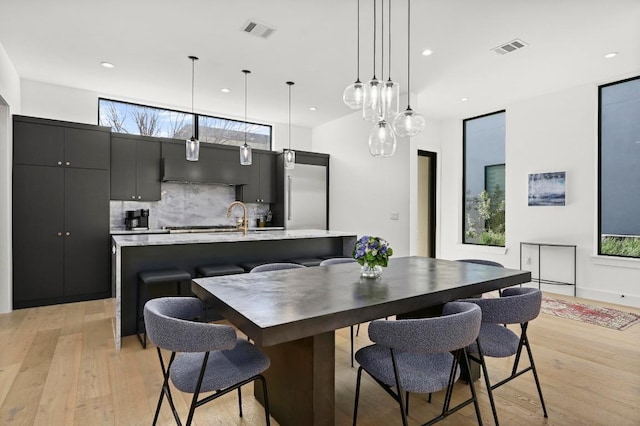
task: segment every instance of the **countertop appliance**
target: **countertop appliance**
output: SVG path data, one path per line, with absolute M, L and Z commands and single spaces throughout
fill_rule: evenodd
M 296 164 L 294 169 L 289 170 L 285 169 L 285 201 L 284 206 L 285 212 L 285 229 L 327 229 L 327 167 L 322 165 Z
M 148 219 L 149 215 L 149 209 L 140 209 L 136 210 L 127 210 L 125 213 L 125 226 L 127 230 L 142 230 L 147 229 L 148 231 L 149 225 Z

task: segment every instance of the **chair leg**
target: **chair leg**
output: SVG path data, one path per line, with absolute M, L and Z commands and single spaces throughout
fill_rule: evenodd
M 157 421 L 164 396 L 166 395 L 171 409 L 177 424 L 181 424 L 180 419 L 174 404 L 169 385 L 169 371 L 175 357 L 175 352 L 172 352 L 167 368 L 166 369 L 160 348 L 157 348 L 157 352 L 159 357 L 161 368 L 163 375 L 163 383 L 161 392 L 152 424 L 155 425 Z
M 270 411 L 269 407 L 268 396 L 266 380 L 262 375 L 257 375 L 258 379 L 261 380 L 263 389 L 263 394 L 264 404 L 266 423 L 267 426 L 270 426 Z
M 351 366 L 353 369 L 354 365 L 354 342 L 353 325 L 351 325 L 350 328 L 350 336 L 351 354 Z
M 408 416 L 409 412 L 409 394 L 411 394 L 407 391 L 405 395 L 406 395 L 405 408 L 406 415 Z
M 403 401 L 403 392 L 398 371 L 397 364 L 395 356 L 395 351 L 392 349 L 390 349 L 391 353 L 392 364 L 396 383 L 398 402 L 402 420 L 403 426 L 407 426 L 408 422 L 407 421 L 407 416 L 405 412 L 405 407 Z
M 241 391 L 241 387 L 238 387 L 238 394 L 239 412 L 239 417 L 243 418 L 242 403 L 242 398 Z
M 355 395 L 354 409 L 353 422 L 353 426 L 356 426 L 358 409 L 359 398 L 361 379 L 363 367 L 362 369 L 361 365 L 358 369 L 357 375 L 357 379 Z
M 523 328 L 524 346 L 526 347 L 529 358 L 532 371 L 536 385 L 539 395 L 541 404 L 543 409 L 544 417 L 547 418 L 548 416 L 542 393 L 541 387 L 537 373 L 532 353 L 526 333 L 526 327 Z
M 477 419 L 478 421 L 478 425 L 482 426 L 482 419 L 479 405 L 477 396 L 474 385 L 473 380 L 469 380 L 469 383 L 473 401 Z M 462 353 L 464 362 L 468 372 L 470 368 L 469 360 L 466 349 L 462 349 Z M 497 416 L 496 419 L 496 426 L 498 426 L 497 421 Z
M 482 373 L 484 377 L 491 408 L 495 423 L 496 426 L 499 426 L 499 424 L 495 402 L 493 397 L 493 393 L 484 356 L 483 357 L 481 346 L 479 340 L 475 340 L 478 347 L 478 360 L 480 364 L 482 369 Z
M 356 336 L 359 336 L 360 324 L 360 322 L 357 326 L 356 331 Z
M 145 284 L 138 283 L 137 291 L 136 296 L 136 334 L 140 342 L 143 349 L 146 349 L 146 328 L 144 324 L 144 318 L 142 314 L 141 316 L 140 309 L 141 298 L 140 294 L 142 290 L 142 286 Z M 140 325 L 142 319 L 143 329 L 141 334 L 140 330 Z M 145 291 L 145 297 L 147 294 Z
M 185 424 L 187 426 L 191 425 L 196 407 L 198 406 L 198 398 L 206 368 L 207 363 L 209 355 L 209 352 L 205 352 L 204 354 L 201 368 L 196 386 L 192 399 L 187 420 Z

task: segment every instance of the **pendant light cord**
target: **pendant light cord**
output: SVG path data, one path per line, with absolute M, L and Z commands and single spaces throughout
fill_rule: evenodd
M 289 151 L 291 151 L 291 88 L 294 83 L 294 82 L 289 81 L 285 83 L 289 86 L 288 95 L 288 134 L 289 132 L 288 141 Z
M 356 82 L 360 83 L 359 75 L 360 69 L 359 65 L 360 53 L 360 5 L 360 0 L 357 0 L 357 80 Z
M 408 0 L 408 19 L 407 26 L 408 30 L 407 45 L 408 52 L 407 65 L 407 97 L 408 105 L 407 109 L 410 109 L 410 50 L 410 37 L 411 33 L 410 28 L 411 18 L 410 20 L 411 14 L 411 0 Z
M 194 111 L 194 93 L 195 65 L 195 61 L 199 59 L 198 57 L 194 56 L 190 56 L 187 58 L 191 59 L 192 63 L 192 72 L 191 93 L 192 97 L 191 101 L 192 111 L 192 115 L 195 119 Z M 192 139 L 195 139 L 195 131 L 197 130 L 194 125 L 192 128 Z
M 391 0 L 389 0 L 388 21 L 389 19 L 388 30 L 388 63 L 389 67 L 388 72 L 388 78 L 390 82 L 391 80 L 390 76 L 391 72 Z
M 384 0 L 381 0 L 381 81 L 384 82 Z
M 376 0 L 374 0 L 374 24 L 373 33 L 374 37 L 373 38 L 373 79 L 376 79 L 375 73 L 376 69 L 376 44 L 377 34 L 376 30 L 377 24 L 377 4 Z
M 241 71 L 245 74 L 244 91 L 244 142 L 245 146 L 247 144 L 246 140 L 247 134 L 247 83 L 248 74 L 251 72 L 248 70 L 243 70 Z

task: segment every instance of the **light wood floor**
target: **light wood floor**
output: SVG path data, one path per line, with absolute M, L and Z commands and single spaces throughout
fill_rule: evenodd
M 135 336 L 125 337 L 120 353 L 115 352 L 111 330 L 113 299 L 19 310 L 0 316 L 0 425 L 151 425 L 161 382 L 161 377 L 155 347 L 142 350 Z M 495 391 L 499 417 L 503 425 L 640 425 L 640 324 L 622 332 L 542 314 L 530 326 L 529 333 L 550 418 L 544 419 L 531 375 L 527 374 Z M 227 425 L 264 424 L 262 407 L 254 400 L 250 385 L 243 393 L 244 418 L 238 418 L 236 393 L 232 393 L 196 409 L 195 423 L 199 425 Z M 336 425 L 349 425 L 352 421 L 356 368 L 349 368 L 349 329 L 336 332 Z M 385 425 L 400 424 L 399 412 L 394 401 L 366 376 L 364 377 L 358 425 Z M 443 398 L 436 393 L 430 405 L 423 396 L 411 395 L 410 424 L 420 424 L 436 414 Z M 473 407 L 469 405 L 440 424 L 459 425 L 476 425 Z M 477 384 L 484 424 L 493 424 L 484 385 L 481 380 Z M 509 360 L 490 359 L 490 373 L 495 380 L 510 367 Z M 190 396 L 176 391 L 174 395 L 181 415 L 185 417 Z M 160 424 L 174 425 L 167 403 L 163 407 Z M 469 388 L 461 382 L 453 393 L 456 398 L 465 399 Z M 357 347 L 369 344 L 365 326 L 356 340 Z M 640 313 L 640 309 L 617 307 L 622 310 Z

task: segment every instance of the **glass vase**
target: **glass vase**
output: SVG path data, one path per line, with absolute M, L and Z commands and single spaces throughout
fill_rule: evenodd
M 365 264 L 361 266 L 361 275 L 359 275 L 363 278 L 379 278 L 381 275 L 382 271 L 382 267 L 379 265 L 375 265 L 373 266 L 365 263 Z

